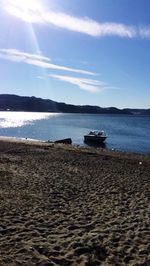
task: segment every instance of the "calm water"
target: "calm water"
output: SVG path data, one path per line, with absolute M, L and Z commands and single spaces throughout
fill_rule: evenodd
M 106 148 L 134 152 L 145 153 L 150 154 L 150 116 L 144 116 L 112 115 L 104 115 L 82 114 L 64 114 L 42 113 L 18 112 L 0 112 L 0 136 L 9 136 L 23 138 L 27 138 L 43 140 L 55 140 L 63 138 L 71 137 L 74 144 L 85 145 L 83 141 L 83 135 L 87 133 L 92 129 L 100 129 L 105 130 L 108 136 L 106 143 Z

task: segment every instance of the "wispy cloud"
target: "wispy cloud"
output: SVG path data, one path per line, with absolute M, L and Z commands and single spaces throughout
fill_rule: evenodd
M 139 33 L 140 37 L 145 38 L 150 38 L 150 26 L 141 26 L 139 29 Z
M 53 74 L 49 75 L 51 77 L 58 80 L 62 81 L 78 86 L 80 89 L 95 93 L 96 92 L 98 92 L 105 89 L 105 88 L 108 89 L 108 88 L 107 84 L 101 81 L 93 79 L 89 79 L 76 77 L 61 75 L 51 75 Z
M 133 38 L 137 37 L 142 38 L 150 38 L 150 26 L 148 26 L 128 25 L 121 23 L 109 22 L 101 23 L 92 19 L 88 17 L 80 17 L 69 14 L 63 12 L 59 12 L 52 10 L 48 10 L 48 8 L 43 6 L 42 1 L 33 0 L 29 0 L 23 1 L 19 0 L 15 1 L 11 0 L 2 0 L 1 4 L 3 9 L 9 14 L 23 21 L 31 23 L 53 26 L 80 33 L 89 35 L 93 37 L 115 36 L 127 38 Z
M 24 21 L 32 23 L 43 23 L 49 25 L 53 25 L 60 28 L 85 34 L 95 37 L 112 36 L 131 38 L 135 37 L 137 35 L 137 31 L 135 27 L 127 25 L 120 23 L 112 23 L 108 22 L 104 23 L 100 23 L 94 20 L 87 17 L 79 17 L 68 14 L 62 12 L 58 12 L 50 10 L 48 11 L 41 5 L 31 5 L 29 4 L 24 7 L 24 5 L 16 3 L 12 1 L 4 3 L 3 7 L 7 13 L 16 17 Z
M 34 60 L 45 61 L 50 62 L 51 60 L 51 59 L 42 55 L 34 54 L 32 54 L 24 52 L 14 49 L 0 49 L 0 55 L 1 59 L 3 57 L 4 59 L 8 59 L 14 61 L 20 62 L 24 61 L 25 62 L 29 60 Z
M 89 18 L 84 17 L 82 18 L 77 17 L 69 15 L 64 13 L 56 12 L 47 12 L 44 17 L 46 22 L 65 29 L 82 33 L 95 37 L 101 37 L 105 36 L 114 35 L 121 37 L 126 37 L 130 38 L 134 37 L 136 33 L 134 28 L 130 26 L 127 26 L 123 24 L 113 23 L 99 23 Z
M 7 59 L 5 60 L 13 61 L 39 67 L 41 68 L 59 70 L 71 72 L 78 73 L 82 74 L 95 75 L 95 73 L 88 71 L 80 69 L 70 68 L 71 67 L 62 66 L 50 63 L 52 61 L 49 58 L 41 55 L 32 54 L 23 52 L 15 49 L 0 49 L 0 58 Z

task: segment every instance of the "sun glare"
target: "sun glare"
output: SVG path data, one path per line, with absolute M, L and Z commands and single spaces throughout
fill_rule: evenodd
M 36 0 L 8 0 L 8 4 L 14 7 L 19 8 L 25 10 L 37 10 L 40 5 L 40 3 Z
M 41 1 L 35 0 L 7 0 L 5 3 L 5 9 L 6 9 L 8 13 L 25 21 L 31 23 L 37 22 L 41 23 L 43 22 L 42 17 L 42 13 L 43 7 L 42 9 Z

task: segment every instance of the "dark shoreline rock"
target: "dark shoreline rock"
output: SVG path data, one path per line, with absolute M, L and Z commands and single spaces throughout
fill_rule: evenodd
M 55 143 L 69 144 L 72 144 L 72 139 L 70 138 L 64 138 L 66 139 L 61 139 L 54 142 Z

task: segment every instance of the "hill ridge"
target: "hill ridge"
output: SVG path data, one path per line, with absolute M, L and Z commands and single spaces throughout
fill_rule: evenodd
M 74 113 L 79 113 L 100 114 L 126 114 L 133 115 L 131 114 L 146 115 L 150 115 L 150 109 L 138 109 L 127 108 L 121 109 L 114 107 L 104 107 L 88 105 L 79 105 L 67 104 L 63 102 L 58 102 L 48 99 L 36 98 L 38 97 L 32 96 L 21 96 L 13 94 L 0 94 L 0 111 L 21 111 L 42 112 L 53 112 Z

